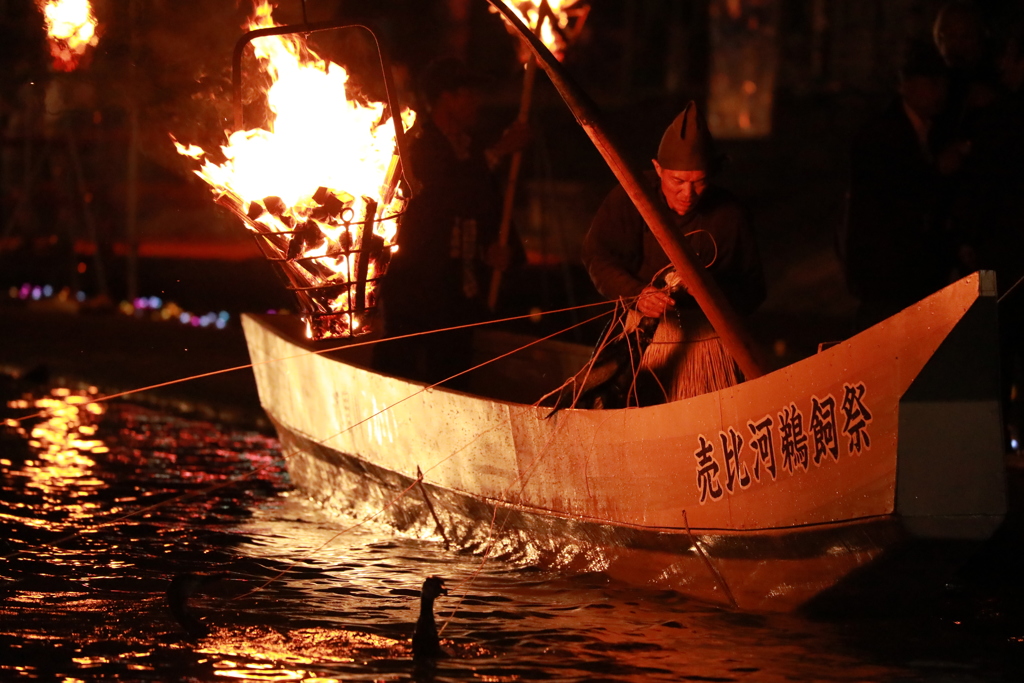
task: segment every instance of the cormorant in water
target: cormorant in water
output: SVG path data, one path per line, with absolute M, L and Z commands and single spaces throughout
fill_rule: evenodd
M 175 574 L 166 593 L 166 599 L 169 609 L 176 620 L 190 638 L 201 638 L 209 634 L 210 630 L 200 619 L 188 610 L 188 601 L 191 596 L 198 588 L 215 580 L 225 577 L 224 572 L 210 575 L 200 575 L 191 573 Z
M 441 647 L 433 612 L 434 602 L 438 596 L 447 594 L 443 579 L 436 576 L 431 576 L 425 579 L 421 591 L 421 606 L 412 641 L 413 656 L 414 660 L 421 660 L 433 659 L 448 656 Z

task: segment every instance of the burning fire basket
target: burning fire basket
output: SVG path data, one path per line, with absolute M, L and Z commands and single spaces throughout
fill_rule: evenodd
M 400 110 L 391 99 L 395 91 L 387 61 L 376 37 L 367 26 L 327 22 L 280 26 L 273 25 L 269 3 L 261 2 L 247 32 L 236 43 L 233 56 L 233 97 L 235 128 L 223 150 L 226 161 L 219 165 L 208 159 L 197 173 L 213 187 L 217 203 L 233 211 L 252 232 L 263 255 L 270 261 L 286 288 L 294 293 L 311 339 L 350 337 L 374 331 L 378 316 L 377 285 L 385 273 L 396 245 L 399 223 L 408 199 L 408 182 L 398 189 L 404 173 L 400 157 L 404 134 L 415 113 Z M 367 31 L 380 61 L 387 102 L 383 103 L 349 98 L 345 87 L 347 70 L 318 57 L 296 36 L 341 29 Z M 242 86 L 242 58 L 247 45 L 263 37 L 253 47 L 273 81 L 266 99 L 273 116 L 271 129 L 244 129 Z M 314 148 L 329 162 L 307 174 L 295 158 L 300 150 Z M 300 83 L 317 100 L 295 106 L 293 85 L 282 88 L 285 96 L 275 101 L 275 85 Z M 181 153 L 199 160 L 207 152 L 194 145 L 174 144 Z M 308 74 L 313 72 L 318 80 L 311 87 Z M 311 111 L 318 115 L 316 122 L 307 119 Z M 388 131 L 388 118 L 394 126 L 393 137 Z
M 287 208 L 280 198 L 273 196 L 250 202 L 243 214 L 237 197 L 224 195 L 217 201 L 236 213 L 252 231 L 263 255 L 271 262 L 284 285 L 294 293 L 307 325 L 307 335 L 314 340 L 356 336 L 374 331 L 378 319 L 377 284 L 387 271 L 402 211 L 392 211 L 403 170 L 401 156 L 404 128 L 401 115 L 392 98 L 395 91 L 388 62 L 373 31 L 366 26 L 331 22 L 316 22 L 296 25 L 266 27 L 246 32 L 236 43 L 233 55 L 233 102 L 236 128 L 244 131 L 242 85 L 242 59 L 246 46 L 260 37 L 303 34 L 332 30 L 364 30 L 372 39 L 381 67 L 387 99 L 385 115 L 391 114 L 395 135 L 395 151 L 388 169 L 380 201 L 368 196 L 356 197 L 320 186 L 312 197 L 316 204 L 301 225 L 285 213 Z M 259 219 L 265 214 L 272 215 L 292 230 L 274 229 Z
M 378 216 L 378 203 L 369 198 L 363 198 L 363 216 L 356 222 L 355 210 L 322 186 L 313 197 L 323 202 L 313 213 L 318 217 L 340 221 L 338 239 L 330 241 L 314 221 L 310 220 L 289 231 L 275 231 L 256 221 L 265 211 L 286 223 L 291 219 L 280 212 L 284 205 L 277 196 L 251 202 L 247 214 L 238 213 L 233 198 L 223 197 L 217 202 L 236 212 L 251 230 L 265 258 L 275 266 L 275 270 L 285 287 L 294 293 L 307 325 L 307 335 L 314 340 L 356 336 L 374 331 L 377 318 L 376 284 L 384 276 L 392 252 L 379 233 L 388 221 L 398 223 L 402 213 Z M 323 256 L 301 255 L 323 247 Z

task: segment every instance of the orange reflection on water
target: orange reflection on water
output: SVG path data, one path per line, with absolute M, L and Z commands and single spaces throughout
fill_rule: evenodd
M 216 676 L 246 680 L 273 681 L 297 680 L 326 683 L 338 680 L 316 676 L 304 667 L 328 664 L 349 664 L 359 660 L 408 658 L 411 653 L 408 642 L 368 633 L 325 628 L 305 628 L 292 630 L 284 634 L 272 629 L 257 627 L 238 629 L 218 629 L 203 641 L 203 647 L 196 652 L 211 655 Z
M 85 391 L 74 392 L 66 388 L 54 388 L 49 395 L 36 399 L 21 399 L 8 402 L 8 407 L 16 409 L 35 409 L 43 414 L 42 420 L 29 425 L 10 419 L 5 423 L 25 439 L 35 456 L 35 460 L 26 460 L 20 473 L 27 478 L 26 487 L 41 490 L 45 496 L 61 494 L 76 498 L 88 495 L 106 486 L 105 482 L 91 475 L 95 462 L 90 456 L 108 452 L 108 448 L 103 441 L 93 438 L 97 430 L 96 422 L 106 411 L 105 405 L 94 402 L 98 391 L 94 386 Z M 91 516 L 100 504 L 89 502 L 64 504 L 61 509 L 69 515 L 64 521 L 70 522 Z M 35 526 L 51 527 L 51 521 L 38 519 L 25 522 Z

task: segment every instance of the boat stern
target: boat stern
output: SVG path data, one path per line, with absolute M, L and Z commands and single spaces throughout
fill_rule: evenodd
M 990 537 L 1007 512 L 1006 479 L 1000 401 L 1000 376 L 995 273 L 986 270 L 976 274 L 977 285 L 976 298 L 903 395 L 899 405 L 896 511 L 909 533 L 920 538 L 979 540 Z

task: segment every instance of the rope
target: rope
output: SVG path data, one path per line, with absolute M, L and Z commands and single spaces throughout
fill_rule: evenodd
M 685 528 L 688 535 L 694 548 L 702 559 L 712 575 L 723 590 L 729 601 L 733 609 L 737 609 L 738 605 L 728 585 L 720 571 L 713 564 L 705 551 L 700 545 L 697 539 L 692 533 L 688 522 L 686 509 L 682 513 Z
M 385 407 L 320 442 L 322 444 L 344 434 L 400 404 L 422 393 L 463 375 L 467 374 L 487 365 L 512 355 L 532 346 L 599 319 L 609 312 L 605 312 L 541 338 L 532 341 L 522 346 L 471 367 L 432 384 L 426 385 L 420 389 Z
M 100 397 L 83 403 L 82 405 L 104 402 L 143 392 L 236 371 L 253 368 L 262 365 L 314 355 L 324 354 L 345 349 L 351 349 L 378 343 L 494 324 L 533 318 L 539 315 L 543 316 L 606 305 L 610 302 L 605 301 L 548 311 L 473 323 L 412 333 L 391 337 L 346 344 L 318 350 L 308 351 L 296 355 L 251 363 L 194 375 Z M 37 413 L 12 419 L 18 422 L 47 416 L 50 411 L 41 411 Z M 574 325 L 562 331 L 568 331 L 580 325 Z M 442 381 L 447 381 L 460 375 L 454 375 Z
M 997 303 L 1001 303 L 1023 280 L 1024 282 L 1024 276 L 1019 279 L 1007 290 L 997 299 Z
M 53 547 L 79 536 L 123 521 L 176 501 L 201 496 L 237 483 L 276 466 L 273 462 L 255 469 L 230 481 L 214 485 L 198 491 L 189 492 L 123 515 L 111 520 L 82 529 L 52 541 L 38 544 L 29 548 L 20 549 L 4 555 L 0 555 L 0 559 L 8 559 L 25 553 L 31 550 L 48 547 Z M 514 354 L 524 349 L 596 320 L 608 313 L 604 312 L 593 317 L 519 347 L 431 385 L 426 386 L 359 421 L 339 432 L 318 442 L 321 445 L 383 413 L 411 398 L 452 379 Z M 313 552 L 321 549 L 341 535 L 375 518 L 387 510 L 405 495 L 417 482 L 412 485 L 378 511 L 354 525 L 345 529 L 337 534 Z M 430 471 L 463 450 L 492 429 L 493 427 L 478 435 L 461 448 L 450 454 L 430 467 L 426 471 Z M 327 350 L 319 350 L 279 359 L 264 361 L 266 363 L 325 352 Z M 142 391 L 141 389 L 132 392 L 126 392 L 94 401 L 109 400 L 114 397 Z M 282 459 L 286 461 L 300 452 L 296 450 L 289 454 L 283 454 Z M 298 562 L 300 558 L 283 571 L 282 575 Z M 45 415 L 50 411 L 42 411 L 39 415 Z M 597 304 L 590 304 L 582 307 L 592 307 Z M 201 376 L 210 376 L 214 372 Z M 281 576 L 271 580 L 268 584 Z M 229 370 L 217 371 L 224 372 Z
M 403 402 L 427 390 L 452 379 L 511 355 L 536 344 L 602 317 L 606 312 L 587 320 L 580 322 L 484 362 L 431 385 L 425 387 L 389 405 L 366 418 L 348 426 L 343 430 L 316 443 L 323 445 L 329 441 L 374 418 Z M 307 557 L 319 551 L 344 534 L 376 518 L 392 507 L 416 486 L 422 484 L 424 472 L 418 472 L 417 478 L 405 489 L 391 500 L 383 507 L 357 523 L 340 531 L 314 550 L 296 559 L 277 575 L 258 587 L 238 597 L 243 597 L 263 588 L 284 576 L 293 567 Z M 425 471 L 429 472 L 464 450 L 496 427 L 491 427 L 477 435 L 463 446 L 432 465 Z M 301 451 L 296 451 L 290 455 L 294 455 Z
M 463 602 L 467 597 L 462 588 L 472 586 L 483 570 L 490 558 L 490 549 L 494 548 L 495 542 L 495 526 L 501 506 L 496 503 L 487 528 L 487 536 L 485 541 L 482 555 L 476 569 L 466 580 L 459 583 L 452 589 L 453 593 L 464 592 L 456 603 L 440 628 L 437 632 L 439 636 L 452 621 Z M 502 493 L 502 499 L 510 498 L 509 491 L 519 483 L 519 491 L 516 496 L 518 500 L 522 501 L 522 493 L 530 479 L 551 452 L 551 445 L 554 440 L 554 434 L 544 447 L 542 454 L 526 472 L 521 473 L 512 480 Z M 499 534 L 505 529 L 505 524 L 511 515 L 511 509 L 498 528 Z

